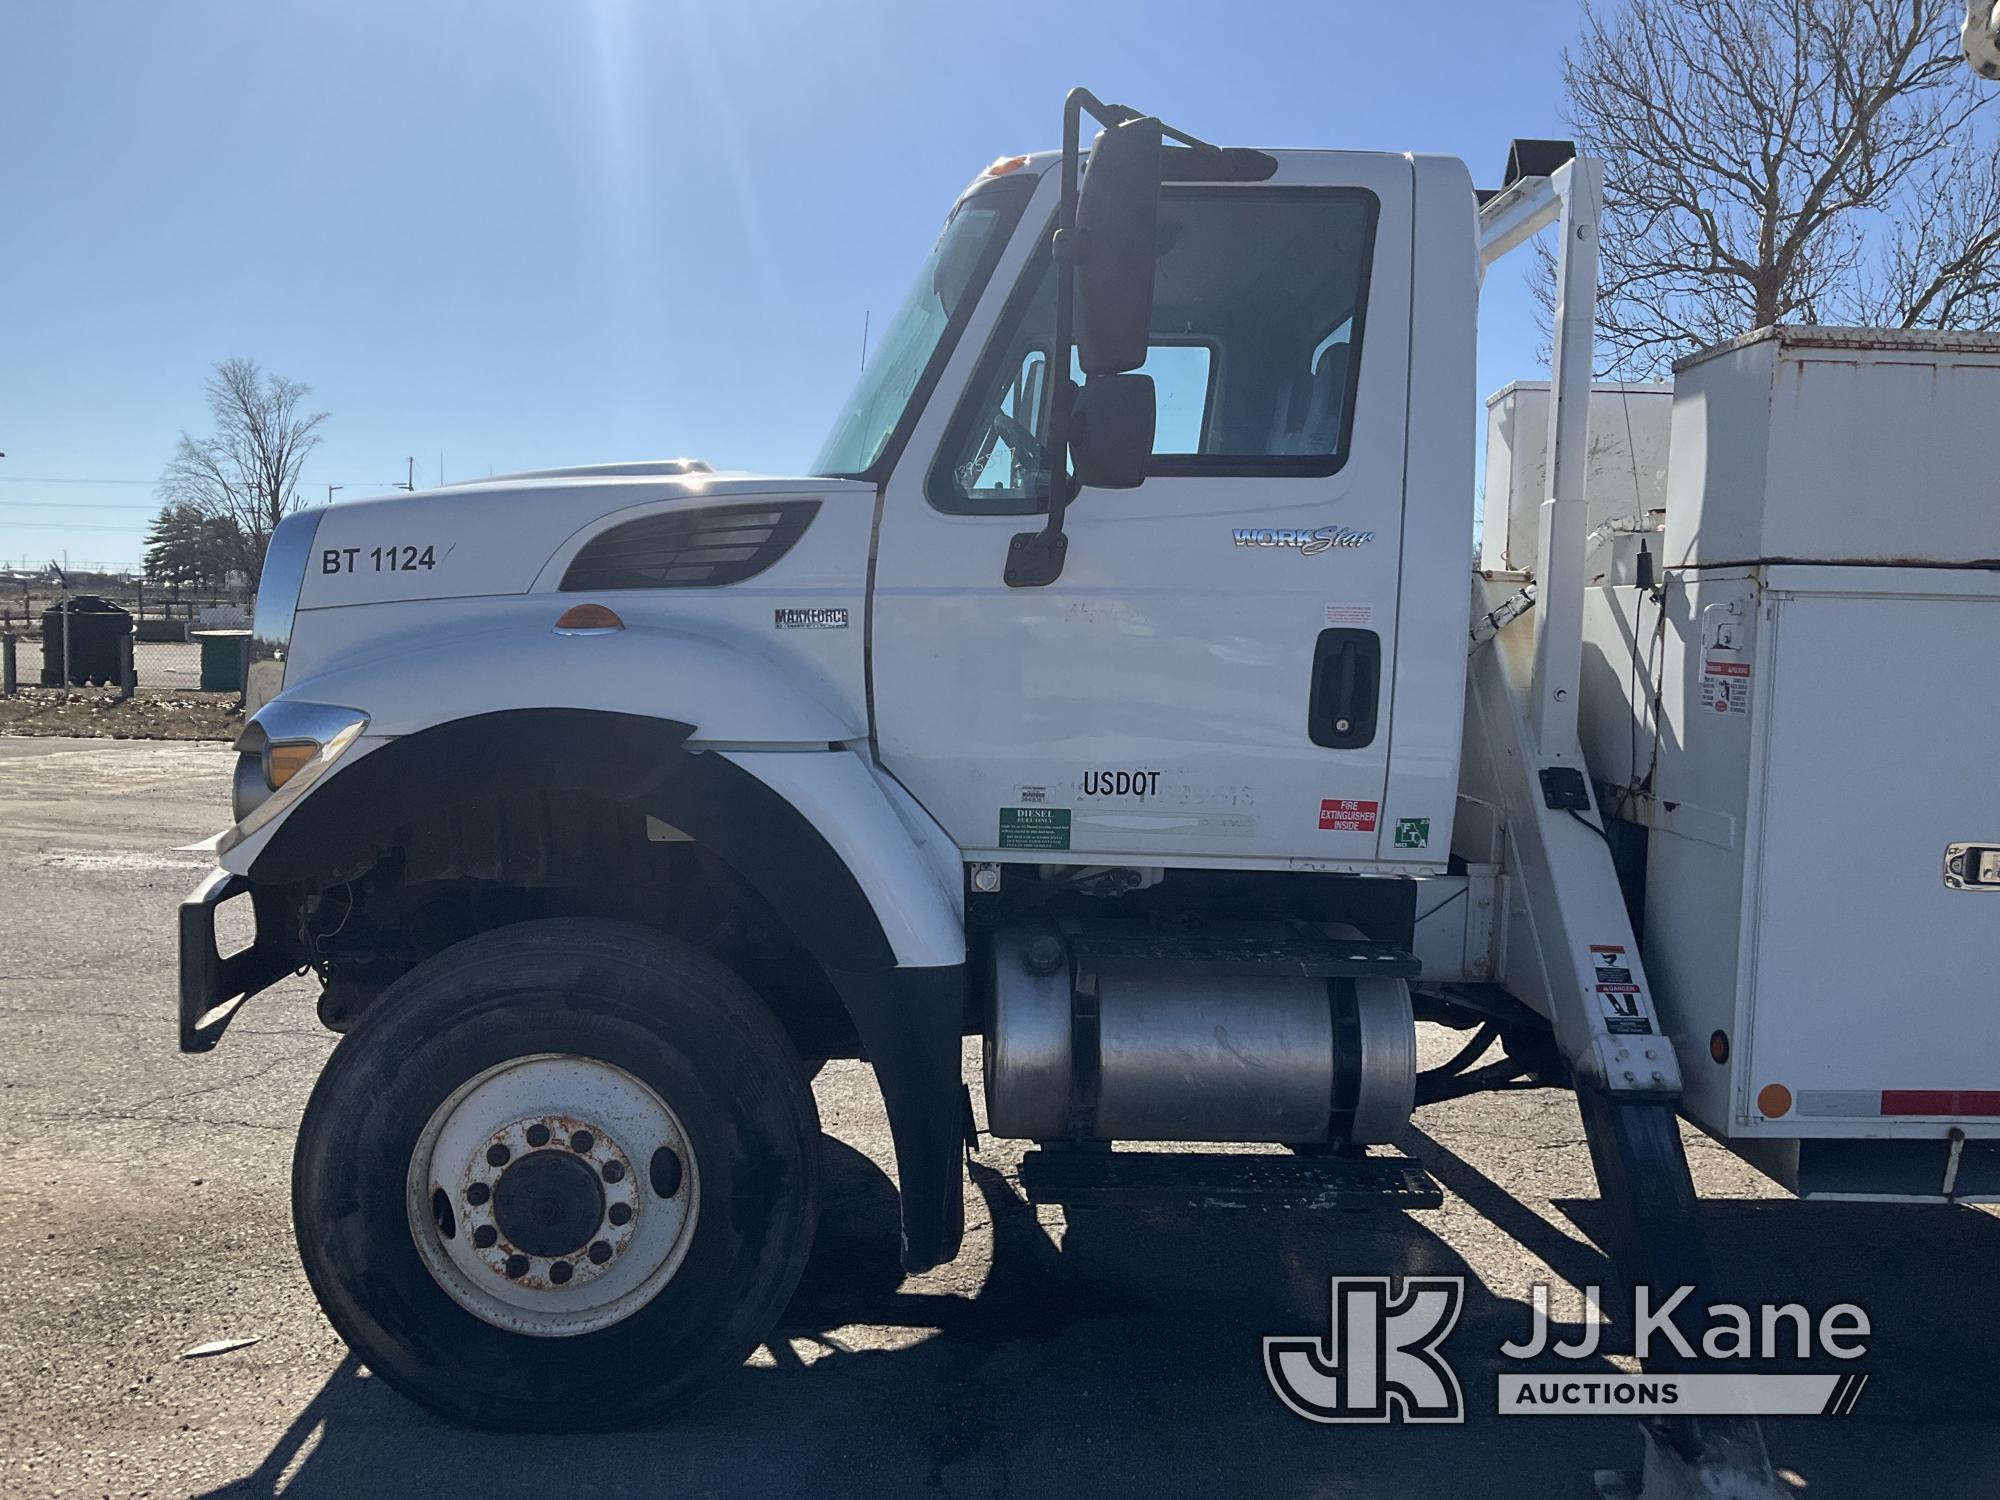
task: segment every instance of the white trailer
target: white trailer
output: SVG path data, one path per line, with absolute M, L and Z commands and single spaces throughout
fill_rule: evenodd
M 1772 789 L 1768 755 L 1795 756 L 1832 712 L 1815 636 L 1873 653 L 1872 616 L 1825 615 L 1820 594 L 1853 591 L 1812 559 L 1672 553 L 1678 523 L 1719 529 L 1747 503 L 1707 466 L 1684 504 L 1679 431 L 1661 564 L 1639 554 L 1650 506 L 1605 553 L 1667 570 L 1643 591 L 1648 629 L 1697 591 L 1743 602 L 1742 659 L 1764 663 L 1758 707 L 1675 745 L 1674 774 L 1717 779 L 1685 803 L 1580 735 L 1642 707 L 1676 734 L 1685 675 L 1617 698 L 1646 662 L 1640 589 L 1592 585 L 1587 475 L 1597 165 L 1561 143 L 1517 142 L 1506 183 L 1477 196 L 1459 161 L 1351 152 L 1220 150 L 1079 90 L 1070 97 L 1061 154 L 1001 158 L 954 208 L 811 473 L 798 479 L 716 473 L 697 461 L 552 469 L 291 518 L 264 568 L 252 703 L 220 867 L 182 908 L 181 1046 L 212 1048 L 244 999 L 309 968 L 323 983 L 320 1012 L 345 1035 L 307 1105 L 293 1213 L 306 1270 L 332 1323 L 378 1376 L 464 1421 L 514 1428 L 618 1426 L 678 1409 L 772 1327 L 809 1249 L 817 1215 L 817 1119 L 807 1077 L 816 1059 L 865 1055 L 882 1088 L 898 1161 L 905 1266 L 921 1272 L 958 1252 L 969 1119 L 959 1045 L 983 1031 L 991 1128 L 1036 1142 L 1025 1189 L 1071 1207 L 1162 1199 L 1419 1208 L 1440 1200 L 1417 1163 L 1367 1148 L 1393 1139 L 1413 1108 L 1529 1079 L 1575 1089 L 1592 1144 L 1619 1273 L 1636 1286 L 1711 1282 L 1678 1126 L 1682 1112 L 1784 1172 L 1817 1093 L 1950 1089 L 1950 1107 L 1846 1137 L 1950 1153 L 1919 1197 L 1986 1179 L 1968 1146 L 1980 1075 L 1913 1055 L 1956 1044 L 1988 980 L 1991 937 L 1968 926 L 1995 861 L 1970 750 L 1933 769 L 1909 846 L 1938 882 L 1908 906 L 1966 949 L 1899 1000 L 1865 1066 L 1811 1032 L 1809 999 L 1774 995 L 1773 966 L 1811 958 L 1809 901 L 1849 878 L 1790 867 L 1838 851 L 1811 811 L 1838 786 Z M 1479 279 L 1493 260 L 1553 226 L 1561 240 L 1545 493 L 1536 499 L 1534 574 L 1466 574 L 1473 528 L 1473 383 Z M 1674 1418 L 1649 1428 L 1647 1493 L 1778 1494 L 1754 1421 Z M 1643 827 L 1662 935 L 1643 952 L 1613 843 Z M 1712 882 L 1693 862 L 1722 856 L 1740 899 L 1702 942 L 1735 955 L 1733 972 L 1685 948 Z M 1990 605 L 1903 602 L 1913 568 L 1870 569 L 1897 611 L 1929 609 L 1970 641 Z M 215 945 L 215 908 L 240 896 L 255 904 L 257 936 L 227 957 Z M 1418 1072 L 1419 1018 L 1474 1033 L 1440 1068 Z M 1871 767 L 1915 747 L 1877 719 L 1856 733 Z M 1939 570 L 1954 601 L 1985 598 L 1988 574 Z M 1794 1091 L 1787 1110 L 1742 1118 L 1769 1082 Z M 1294 1149 L 1238 1156 L 1186 1144 L 1249 1141 Z M 1908 975 L 1904 953 L 1833 977 Z M 1728 1014 L 1728 1059 L 1711 1060 L 1710 1015 Z M 1880 1016 L 1873 988 L 1824 1001 Z M 1181 1142 L 1181 1152 L 1117 1153 L 1114 1142 Z M 1627 789 L 1603 825 L 1595 782 Z

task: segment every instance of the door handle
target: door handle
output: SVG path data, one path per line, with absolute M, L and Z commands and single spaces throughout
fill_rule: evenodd
M 1312 743 L 1326 748 L 1357 749 L 1370 745 L 1376 735 L 1381 671 L 1381 642 L 1374 631 L 1349 628 L 1330 628 L 1320 632 L 1315 647 L 1307 727 Z

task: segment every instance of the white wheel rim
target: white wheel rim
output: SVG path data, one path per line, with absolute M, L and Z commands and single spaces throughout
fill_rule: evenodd
M 617 1324 L 647 1305 L 678 1271 L 691 1241 L 699 1210 L 699 1173 L 686 1131 L 665 1101 L 641 1080 L 609 1062 L 569 1054 L 536 1054 L 490 1067 L 454 1091 L 430 1117 L 412 1152 L 405 1181 L 410 1231 L 427 1270 L 454 1303 L 493 1326 L 536 1337 L 576 1336 Z

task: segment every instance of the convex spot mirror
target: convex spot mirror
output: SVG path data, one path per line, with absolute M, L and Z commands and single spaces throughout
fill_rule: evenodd
M 1086 376 L 1114 375 L 1137 369 L 1147 357 L 1152 312 L 1159 196 L 1162 166 L 1162 133 L 1159 119 L 1142 116 L 1102 130 L 1096 139 L 1083 174 L 1077 201 L 1077 356 Z
M 1139 486 L 1146 477 L 1152 451 L 1156 421 L 1155 387 L 1151 376 L 1124 373 L 1091 377 L 1076 395 L 1071 414 L 1070 454 L 1076 480 L 1084 487 L 1127 489 Z

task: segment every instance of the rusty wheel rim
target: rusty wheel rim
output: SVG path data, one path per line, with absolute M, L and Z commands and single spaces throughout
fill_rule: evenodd
M 699 1171 L 686 1131 L 668 1103 L 643 1081 L 613 1063 L 571 1054 L 544 1053 L 508 1060 L 470 1078 L 436 1108 L 414 1145 L 406 1178 L 406 1202 L 412 1238 L 430 1276 L 459 1307 L 493 1326 L 536 1337 L 576 1336 L 620 1323 L 648 1304 L 672 1278 L 685 1257 L 699 1213 Z

